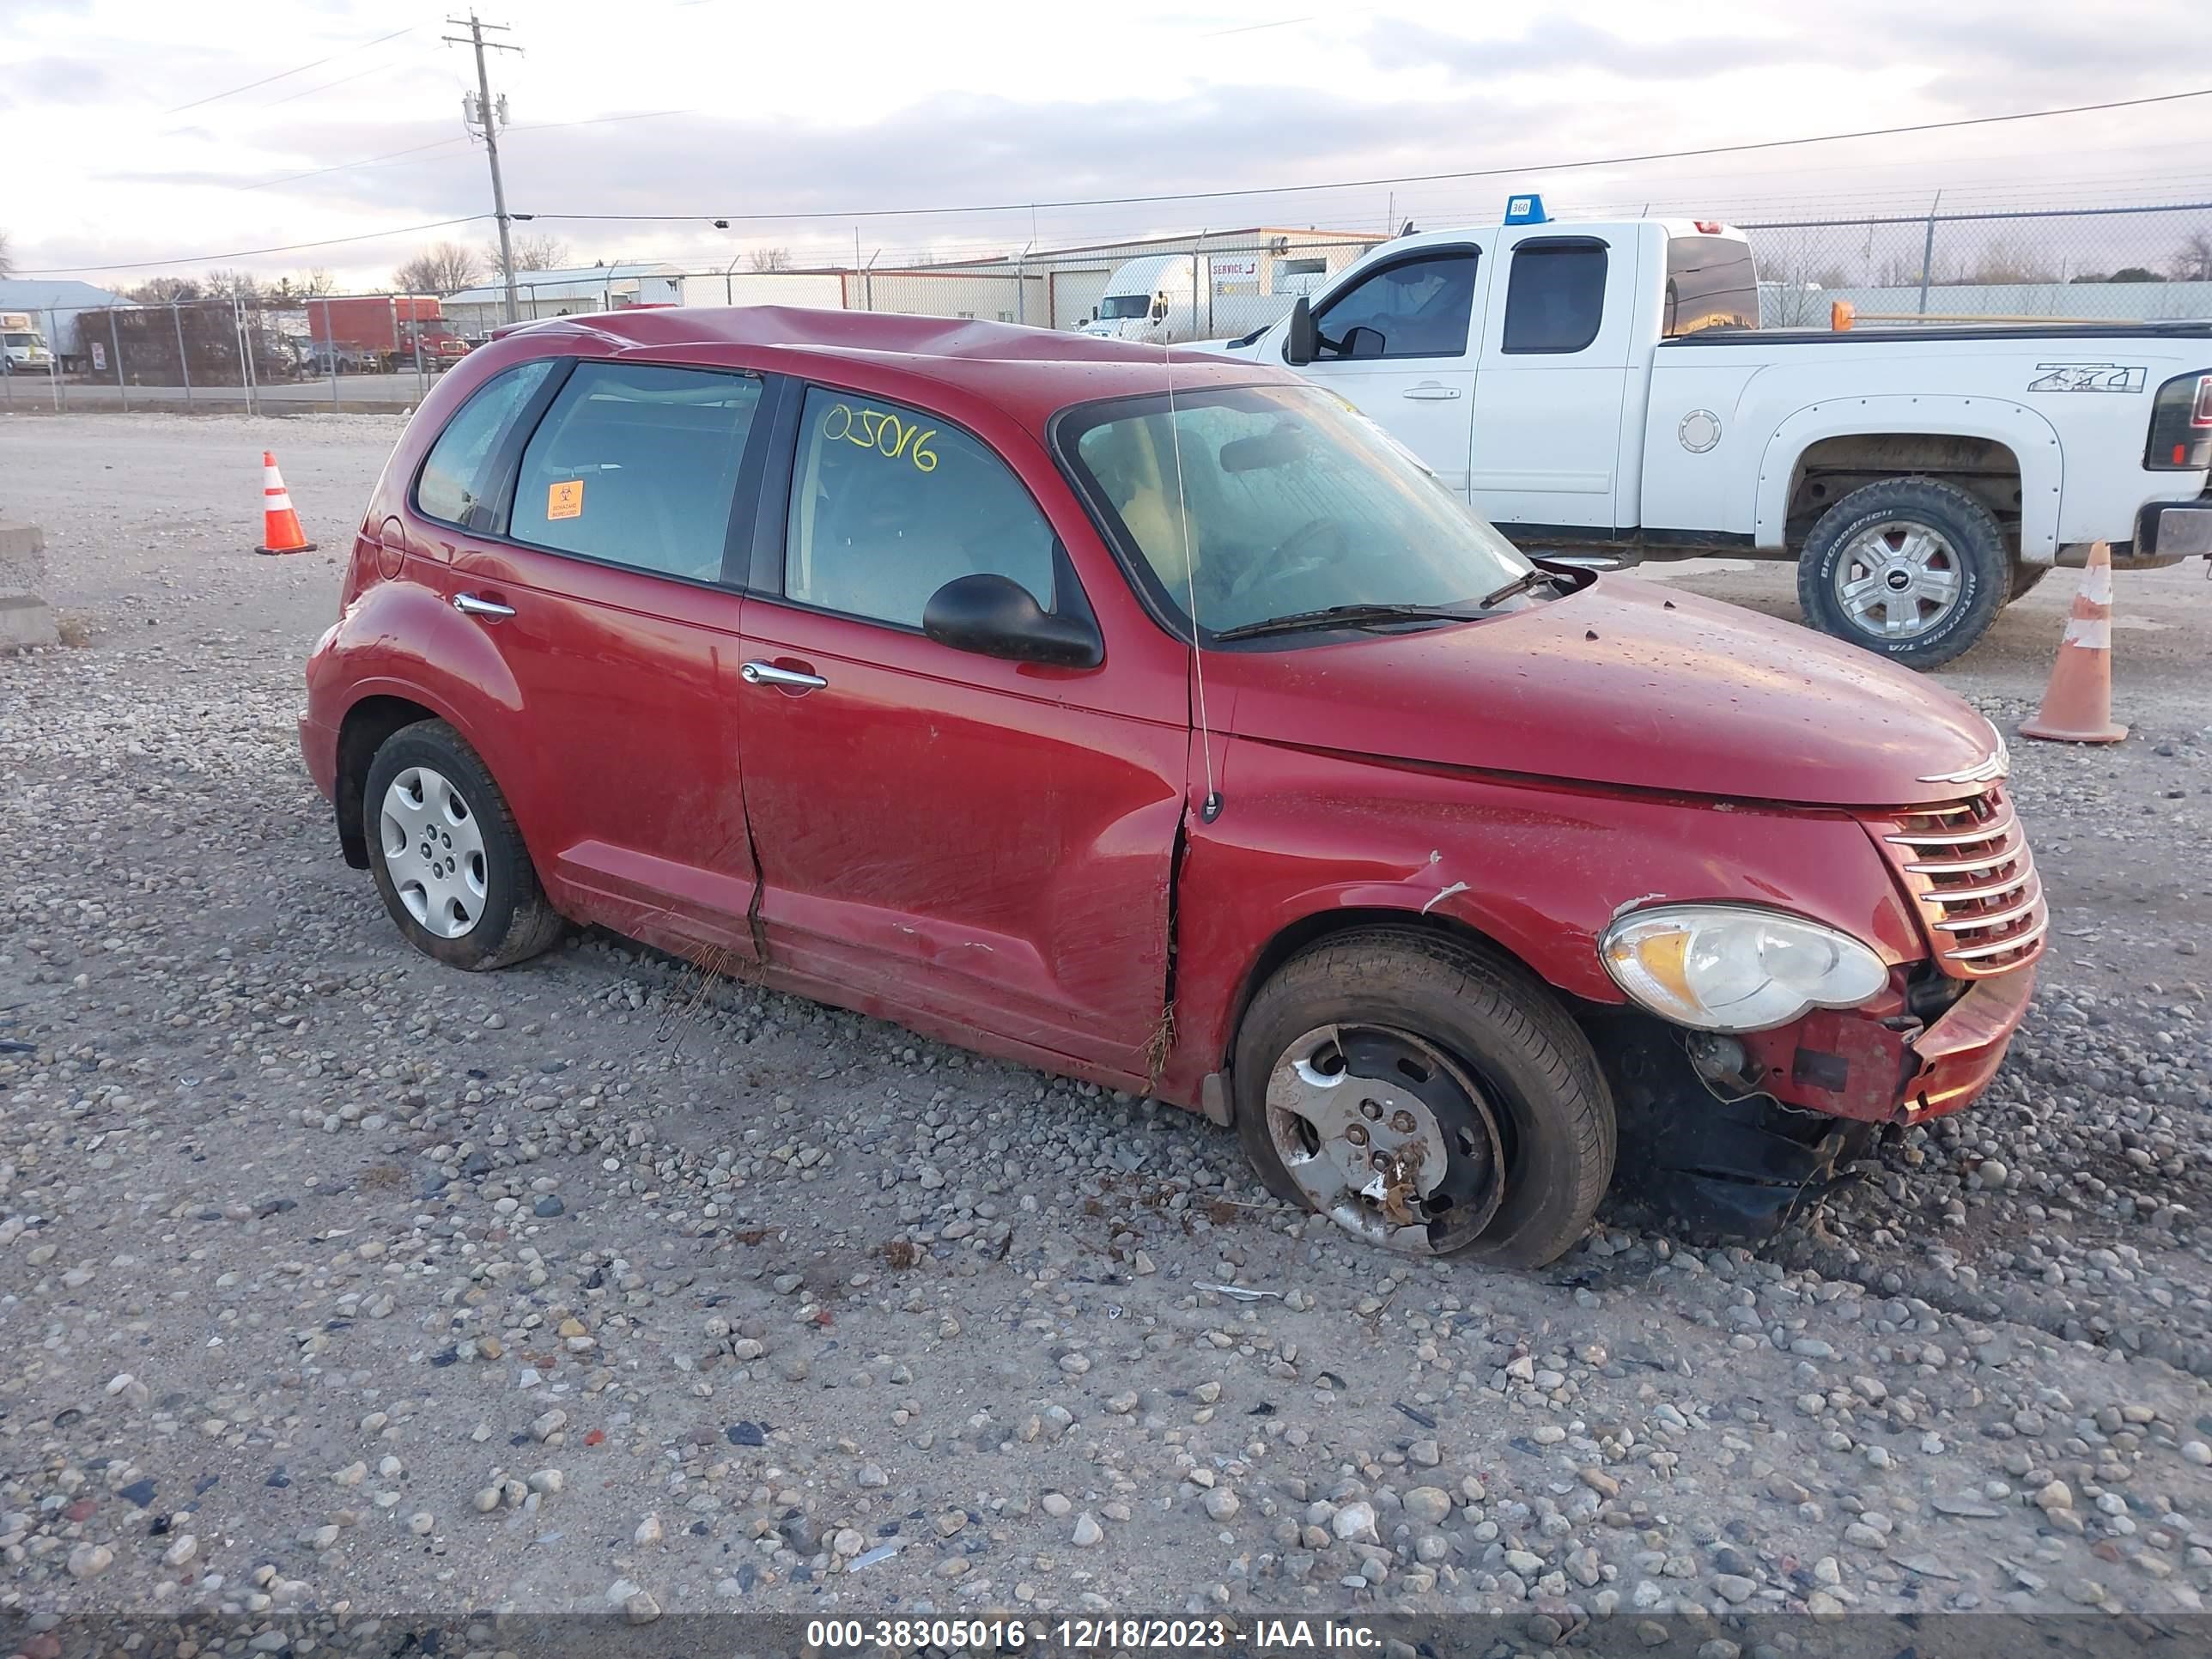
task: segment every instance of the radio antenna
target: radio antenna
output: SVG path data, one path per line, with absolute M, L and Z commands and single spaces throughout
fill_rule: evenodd
M 1171 312 L 1162 343 L 1176 489 L 1177 523 L 1182 540 L 1188 602 L 1192 629 L 1191 654 L 1196 721 L 1204 763 L 1206 792 L 1201 809 L 1201 821 L 1211 824 L 1222 811 L 1222 801 L 1214 780 L 1206 696 L 1192 538 L 1189 526 L 1180 450 L 1171 337 L 1174 331 Z M 1198 253 L 1193 252 L 1193 319 L 1194 325 L 1197 311 Z

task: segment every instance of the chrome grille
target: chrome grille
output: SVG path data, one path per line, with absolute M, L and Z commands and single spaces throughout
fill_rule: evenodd
M 2000 787 L 1964 801 L 1893 813 L 1880 835 L 1886 851 L 1918 901 L 1943 971 L 1955 977 L 1983 977 L 2021 967 L 2039 956 L 2050 923 L 2041 881 L 2009 800 Z

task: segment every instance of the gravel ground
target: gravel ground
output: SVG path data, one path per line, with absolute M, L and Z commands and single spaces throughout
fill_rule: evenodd
M 90 645 L 0 660 L 0 1607 L 24 1614 L 202 1608 L 337 1620 L 378 1610 L 748 1610 L 1504 1611 L 1538 1635 L 1636 1613 L 1959 1609 L 2181 1613 L 2212 1586 L 2212 1079 L 2205 1004 L 2212 596 L 2199 568 L 2119 579 L 2122 747 L 2014 746 L 2016 792 L 2052 890 L 2058 931 L 2031 1022 L 1982 1105 L 1887 1150 L 1875 1177 L 1756 1254 L 1607 1225 L 1543 1274 L 1412 1265 L 1357 1249 L 1263 1194 L 1228 1135 L 1185 1115 L 926 1043 L 890 1025 L 717 981 L 599 935 L 501 976 L 455 975 L 405 950 L 363 876 L 347 870 L 295 749 L 300 659 L 334 611 L 335 558 L 398 421 L 85 416 L 0 421 L 0 515 L 46 524 L 56 599 L 89 629 Z M 1944 677 L 2004 725 L 2033 705 L 2074 583 L 2057 576 Z M 321 555 L 256 558 L 258 450 L 273 444 Z M 1787 570 L 1700 568 L 1674 580 L 1791 614 Z

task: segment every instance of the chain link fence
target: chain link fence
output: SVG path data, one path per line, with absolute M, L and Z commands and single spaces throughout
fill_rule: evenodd
M 2067 322 L 2094 324 L 2212 318 L 2212 202 L 2163 206 L 2057 211 L 1975 212 L 1860 219 L 1772 222 L 1747 225 L 1761 278 L 1761 319 L 1767 327 L 1827 326 L 1834 301 L 1848 301 L 1861 324 Z
M 7 367 L 0 377 L 0 410 L 162 409 L 179 411 L 259 413 L 264 410 L 386 410 L 418 403 L 440 370 L 464 355 L 467 343 L 441 329 L 438 301 L 425 295 L 327 295 L 286 303 L 265 298 L 224 298 L 0 313 Z
M 265 295 L 0 314 L 6 346 L 0 408 L 22 410 L 107 408 L 256 412 L 398 410 L 418 403 L 442 372 L 505 320 L 505 295 L 480 289 L 446 298 L 383 293 L 290 298 Z M 2089 324 L 2212 318 L 2212 202 L 2152 207 L 1959 213 L 1747 223 L 1760 271 L 1762 324 L 1769 328 L 1827 327 L 1835 301 L 1849 302 L 1859 324 L 2055 322 Z M 1127 242 L 942 264 L 878 269 L 872 264 L 768 271 L 627 266 L 516 285 L 522 320 L 644 306 L 775 304 L 989 320 L 1060 330 L 1079 328 L 1108 311 L 1140 315 L 1137 296 L 1107 295 L 1116 272 L 1148 260 L 1176 338 L 1233 337 L 1273 321 L 1382 240 L 1344 232 L 1258 232 Z

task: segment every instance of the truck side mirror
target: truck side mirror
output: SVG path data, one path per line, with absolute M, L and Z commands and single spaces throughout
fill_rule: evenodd
M 1285 362 L 1296 368 L 1311 363 L 1316 355 L 1316 332 L 1308 297 L 1301 294 L 1295 301 L 1290 313 L 1284 352 Z

